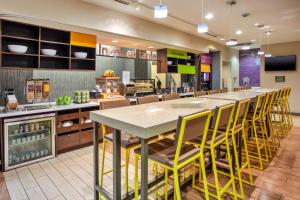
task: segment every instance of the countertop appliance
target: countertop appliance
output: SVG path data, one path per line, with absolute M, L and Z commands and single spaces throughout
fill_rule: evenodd
M 119 86 L 120 86 L 120 94 L 127 97 L 130 96 L 134 96 L 136 94 L 137 90 L 135 86 L 135 83 L 131 82 L 129 83 L 125 83 L 121 82 Z
M 44 114 L 27 116 L 14 118 L 4 119 L 4 161 L 5 171 L 43 160 L 54 157 L 55 155 L 55 113 L 50 113 L 48 114 Z
M 49 102 L 50 100 L 50 80 L 48 79 L 30 79 L 26 81 L 26 98 L 28 103 L 34 103 Z
M 5 89 L 4 91 L 5 97 L 5 101 L 4 99 L 5 105 L 5 111 L 8 112 L 15 110 L 17 110 L 18 102 L 18 101 L 15 95 L 15 90 L 13 89 Z

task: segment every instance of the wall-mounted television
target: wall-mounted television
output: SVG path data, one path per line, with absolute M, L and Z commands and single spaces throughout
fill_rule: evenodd
M 296 55 L 291 55 L 287 56 L 283 56 L 267 57 L 265 59 L 265 71 L 295 71 L 296 69 Z

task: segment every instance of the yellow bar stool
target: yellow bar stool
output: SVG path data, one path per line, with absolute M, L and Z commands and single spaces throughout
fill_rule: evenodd
M 266 132 L 267 130 L 267 143 L 269 151 L 269 156 L 272 157 L 274 156 L 278 148 L 278 138 L 276 135 L 276 131 L 273 129 L 271 115 L 273 103 L 275 99 L 276 94 L 275 92 L 271 92 L 267 94 L 266 104 L 265 108 L 263 112 L 263 116 L 265 127 Z
M 221 90 L 220 88 L 220 93 L 227 93 L 228 92 L 228 88 L 222 88 Z
M 293 123 L 291 115 L 289 103 L 289 98 L 291 93 L 291 89 L 292 88 L 289 87 L 285 88 L 284 99 L 284 108 L 286 115 L 286 122 L 288 126 L 289 130 L 293 127 Z
M 211 116 L 211 111 L 205 111 L 203 112 L 197 113 L 185 116 L 179 116 L 178 123 L 176 131 L 176 139 L 175 141 L 171 139 L 167 138 L 160 140 L 160 141 L 149 144 L 148 148 L 149 156 L 148 154 L 149 159 L 158 165 L 164 167 L 165 180 L 164 181 L 164 200 L 168 199 L 168 185 L 169 171 L 173 172 L 174 186 L 174 197 L 177 200 L 181 199 L 180 185 L 179 178 L 179 170 L 188 165 L 193 164 L 195 160 L 200 159 L 204 165 L 204 158 L 201 156 L 204 150 L 204 145 L 199 148 L 189 144 L 184 143 L 198 136 L 206 137 Z M 137 200 L 139 196 L 138 184 L 138 161 L 141 154 L 141 149 L 139 148 L 134 151 L 135 153 L 135 199 Z M 210 197 L 206 194 L 207 199 Z
M 196 169 L 194 164 L 193 175 L 193 180 L 192 184 L 194 189 L 198 190 L 205 193 L 207 200 L 211 197 L 221 200 L 225 192 L 232 195 L 234 199 L 238 199 L 238 195 L 236 190 L 234 172 L 232 160 L 229 141 L 231 138 L 229 131 L 233 120 L 233 116 L 235 104 L 229 104 L 229 105 L 218 107 L 215 112 L 212 125 L 213 129 L 209 130 L 208 135 L 190 140 L 187 143 L 203 149 L 200 156 L 199 171 L 199 183 L 203 184 L 203 188 L 200 186 L 196 185 Z M 216 153 L 217 149 L 224 143 L 226 148 L 225 150 L 227 157 L 227 161 L 226 163 L 229 169 L 229 180 L 221 186 L 220 182 L 220 174 L 224 174 L 224 172 L 218 169 L 218 163 L 222 162 Z M 210 183 L 207 177 L 207 173 L 204 160 L 208 151 L 210 153 L 212 169 L 214 177 L 214 181 Z M 208 188 L 208 186 L 213 189 L 215 193 L 211 192 Z M 239 195 L 242 200 L 243 196 Z M 229 189 L 231 185 L 232 190 Z
M 209 90 L 208 93 L 208 95 L 215 94 L 219 93 L 219 90 Z
M 280 132 L 283 132 L 282 128 L 278 123 L 274 123 L 275 119 L 276 119 L 275 112 L 276 103 L 278 102 L 279 91 L 274 91 L 273 94 L 273 99 L 270 104 L 269 107 L 268 114 L 267 118 L 269 126 L 272 132 L 274 138 L 274 142 L 276 142 L 272 145 L 275 145 L 276 150 L 279 149 L 280 145 Z
M 275 135 L 277 139 L 277 146 L 280 147 L 280 141 L 284 136 L 285 134 L 284 125 L 283 125 L 281 120 L 280 119 L 280 112 L 279 114 L 280 106 L 280 98 L 282 91 L 280 90 L 275 92 L 274 99 L 272 103 L 272 106 L 270 114 L 271 116 L 272 127 Z
M 246 99 L 248 100 L 243 100 L 238 102 L 235 111 L 234 120 L 232 125 L 229 131 L 229 136 L 231 136 L 231 138 L 229 137 L 230 142 L 228 143 L 232 143 L 234 153 L 236 172 L 235 177 L 239 182 L 240 194 L 237 196 L 243 200 L 245 195 L 244 192 L 243 182 L 252 186 L 253 184 L 252 170 L 251 169 L 250 162 L 247 145 L 247 137 L 245 131 L 246 118 L 250 104 L 250 99 Z M 244 149 L 244 159 L 240 160 L 239 159 L 239 153 L 243 153 L 242 152 L 238 152 L 238 146 L 241 145 L 240 150 Z M 244 170 L 247 170 L 248 179 L 245 175 L 243 179 L 242 174 Z M 229 174 L 224 172 L 220 172 L 223 174 L 229 176 Z M 241 140 L 241 143 L 237 145 L 237 141 L 238 141 Z M 220 130 L 223 131 L 225 130 Z
M 173 93 L 171 94 L 163 94 L 162 96 L 162 100 L 165 101 L 179 99 L 180 97 L 181 96 L 177 93 Z
M 284 105 L 284 99 L 285 91 L 286 90 L 282 89 L 278 92 L 276 99 L 273 111 L 273 125 L 277 127 L 277 129 L 281 130 L 280 134 L 281 139 L 285 138 L 287 136 L 288 132 L 288 128 L 286 122 L 286 116 L 284 112 L 285 112 Z
M 195 91 L 194 93 L 194 97 L 203 96 L 207 94 L 207 92 L 205 91 Z
M 242 87 L 235 87 L 234 90 L 235 92 L 243 90 L 240 88 Z
M 293 121 L 291 113 L 290 105 L 289 101 L 291 94 L 292 90 L 293 89 L 289 87 L 287 88 L 286 99 L 286 108 L 289 118 L 289 125 L 291 129 L 293 126 Z
M 289 101 L 291 93 L 291 87 L 288 88 L 287 104 L 287 105 L 290 118 L 291 127 L 293 127 L 293 121 L 291 113 Z
M 254 105 L 254 108 L 248 112 L 247 119 L 246 129 L 247 131 L 247 138 L 248 150 L 251 166 L 252 167 L 257 169 L 262 170 L 264 169 L 263 162 L 269 162 L 267 147 L 267 141 L 264 129 L 262 114 L 265 102 L 266 97 L 265 95 L 262 95 L 258 96 Z M 253 162 L 257 162 L 260 164 L 255 163 Z M 260 133 L 261 135 L 258 134 Z
M 128 174 L 129 162 L 130 154 L 131 150 L 140 146 L 140 139 L 137 137 L 133 137 L 129 134 L 125 133 L 121 133 L 121 147 L 126 150 L 125 151 L 125 164 L 121 166 L 126 168 L 125 169 L 125 188 L 127 193 L 129 191 Z M 102 155 L 102 161 L 100 181 L 100 184 L 102 187 L 103 183 L 103 179 L 104 175 L 113 171 L 112 169 L 105 170 L 104 168 L 105 164 L 106 144 L 108 142 L 113 143 L 113 137 L 112 128 L 102 125 L 103 140 L 102 147 L 103 152 Z M 101 102 L 100 104 L 100 108 L 103 109 L 109 109 L 119 107 L 129 106 L 131 105 L 129 100 L 127 99 L 123 99 L 121 100 L 111 101 Z

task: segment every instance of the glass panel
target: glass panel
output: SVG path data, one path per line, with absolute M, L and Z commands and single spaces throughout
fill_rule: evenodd
M 52 154 L 52 122 L 51 118 L 46 120 L 41 120 L 29 122 L 28 121 L 19 123 L 12 123 L 8 125 L 8 166 L 12 166 L 18 164 L 30 161 L 36 159 L 48 156 Z

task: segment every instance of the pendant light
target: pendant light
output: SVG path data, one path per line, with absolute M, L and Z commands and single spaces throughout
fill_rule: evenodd
M 155 6 L 154 7 L 154 18 L 166 18 L 168 16 L 168 12 L 167 5 L 163 5 L 162 2 L 162 0 L 160 0 L 160 4 Z
M 236 4 L 236 2 L 234 1 L 230 1 L 226 3 L 229 5 L 230 5 L 230 38 L 232 37 L 232 6 Z M 239 43 L 237 41 L 236 39 L 229 39 L 226 43 L 226 45 L 231 46 L 233 46 Z
M 198 33 L 204 33 L 208 32 L 208 26 L 205 22 L 204 24 L 204 5 L 203 1 L 205 0 L 202 0 L 202 24 L 198 24 L 197 29 Z
M 256 53 L 259 55 L 264 55 L 264 51 L 262 49 L 262 42 L 261 33 L 261 29 L 260 31 L 260 50 Z
M 244 13 L 243 12 L 242 17 L 245 19 L 244 24 L 244 33 L 248 32 L 247 31 L 247 19 L 251 14 L 248 12 Z M 241 49 L 244 50 L 249 50 L 251 48 L 251 44 L 252 43 L 248 42 L 244 45 L 243 45 Z M 240 29 L 240 34 L 242 34 L 242 32 Z M 238 34 L 238 31 L 235 33 Z
M 267 40 L 267 52 L 269 52 L 265 54 L 265 57 L 272 57 L 272 54 L 270 52 L 270 34 L 272 33 L 268 32 L 267 33 L 269 34 L 266 34 Z

